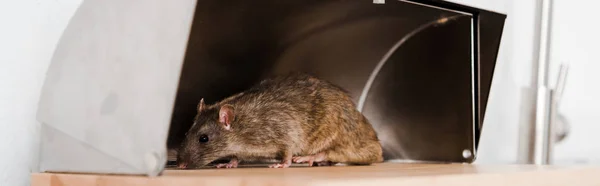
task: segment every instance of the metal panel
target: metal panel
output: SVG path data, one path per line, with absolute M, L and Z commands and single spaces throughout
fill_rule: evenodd
M 118 173 L 157 175 L 163 168 L 166 161 L 166 148 L 165 143 L 185 50 L 195 6 L 196 0 L 163 1 L 159 0 L 86 0 L 81 5 L 65 31 L 54 54 L 43 89 L 38 112 L 38 120 L 43 123 L 41 158 L 40 171 Z

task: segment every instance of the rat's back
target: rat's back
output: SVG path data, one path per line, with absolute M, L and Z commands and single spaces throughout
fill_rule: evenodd
M 286 146 L 294 156 L 310 156 L 320 154 L 326 157 L 326 161 L 362 164 L 368 164 L 382 160 L 381 146 L 374 130 L 365 117 L 357 110 L 355 105 L 346 91 L 331 83 L 313 76 L 301 73 L 291 73 L 285 75 L 277 76 L 267 79 L 246 91 L 222 101 L 221 104 L 233 104 L 240 117 L 239 119 L 243 126 L 242 133 L 250 133 L 254 131 L 261 131 L 260 136 L 250 135 L 243 136 L 250 146 L 267 145 L 277 151 L 275 147 Z M 262 141 L 270 142 L 268 145 Z M 252 144 L 260 140 L 260 143 Z

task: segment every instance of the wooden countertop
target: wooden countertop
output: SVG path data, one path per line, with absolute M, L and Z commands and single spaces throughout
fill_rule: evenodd
M 284 169 L 254 168 L 220 169 L 182 170 L 167 169 L 162 176 L 157 177 L 106 175 L 79 174 L 39 173 L 32 174 L 32 186 L 125 186 L 138 185 L 161 186 L 171 185 L 184 186 L 199 186 L 242 185 L 246 186 L 271 185 L 310 186 L 322 185 L 335 186 L 372 185 L 382 186 L 389 185 L 405 185 L 418 186 L 441 185 L 487 185 L 509 185 L 513 186 L 522 185 L 600 185 L 600 167 L 567 167 L 520 165 L 479 165 L 457 164 L 419 164 L 397 163 L 383 163 L 369 166 L 302 167 L 296 167 Z

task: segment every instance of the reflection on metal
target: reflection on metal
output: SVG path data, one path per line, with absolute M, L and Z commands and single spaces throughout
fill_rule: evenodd
M 411 38 L 416 34 L 420 32 L 429 27 L 444 24 L 451 20 L 464 16 L 462 15 L 456 15 L 454 16 L 441 18 L 418 27 L 404 36 L 390 48 L 387 52 L 377 64 L 373 71 L 371 73 L 363 89 L 361 94 L 357 105 L 357 109 L 362 112 L 364 105 L 371 87 L 379 72 L 388 60 L 392 54 L 394 54 L 399 47 L 405 42 Z
M 373 3 L 376 4 L 385 4 L 385 0 L 373 0 Z
M 475 27 L 476 23 L 476 19 L 471 18 L 470 23 L 470 27 L 471 35 L 470 39 L 471 45 L 470 50 L 471 48 L 471 56 L 470 54 L 471 60 L 471 93 L 472 97 L 471 100 L 471 104 L 473 108 L 472 111 L 472 122 L 474 125 L 472 132 L 472 135 L 476 137 L 479 130 L 479 126 L 477 125 L 479 116 L 481 110 L 479 109 L 481 105 L 479 103 L 480 98 L 478 97 L 480 85 L 480 75 L 478 74 L 481 70 L 477 64 L 478 64 L 480 60 L 475 58 L 478 51 L 477 47 L 478 43 L 476 39 L 477 35 L 477 32 Z M 473 145 L 472 152 L 467 149 L 463 150 L 463 158 L 467 159 L 474 159 L 473 157 L 477 152 L 477 140 L 473 140 Z M 468 151 L 468 156 L 465 155 L 465 151 Z
M 466 149 L 462 151 L 464 152 L 462 153 L 463 157 L 463 158 L 468 159 L 472 157 L 472 152 L 470 150 Z
M 445 7 L 435 6 L 430 4 L 419 2 L 419 0 L 397 0 L 399 1 L 414 4 L 431 8 L 433 8 L 450 12 L 452 12 L 467 15 L 472 16 L 473 14 L 468 12 L 462 11 L 460 11 L 456 9 L 444 8 Z
M 471 16 L 458 15 L 451 19 L 438 17 L 419 24 L 393 40 L 388 46 L 397 46 L 396 50 L 383 61 L 383 56 L 390 51 L 388 47 L 372 61 L 373 67 L 368 70 L 367 80 L 378 64 L 382 65 L 373 80 L 364 103 L 362 110 L 366 117 L 370 119 L 379 134 L 384 150 L 384 158 L 389 159 L 405 159 L 439 161 L 470 162 L 474 158 L 465 159 L 462 153 L 466 149 L 474 153 L 474 137 L 473 133 L 476 129 L 473 117 L 472 67 Z M 362 93 L 364 82 L 358 91 Z M 398 44 L 402 38 L 406 39 Z M 410 34 L 410 37 L 401 37 Z

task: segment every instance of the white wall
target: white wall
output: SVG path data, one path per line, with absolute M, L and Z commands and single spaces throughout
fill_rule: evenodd
M 35 120 L 35 116 L 41 88 L 52 54 L 62 32 L 65 28 L 70 18 L 82 0 L 54 0 L 50 1 L 38 0 L 0 0 L 0 186 L 22 186 L 29 185 L 29 176 L 31 171 L 37 171 L 39 135 L 39 123 Z
M 554 162 L 562 164 L 600 164 L 600 57 L 600 27 L 596 18 L 600 1 L 584 0 L 571 0 L 567 1 L 555 1 L 551 56 L 552 74 L 551 80 L 555 79 L 558 64 L 565 62 L 570 64 L 570 70 L 562 103 L 559 109 L 571 123 L 571 132 L 566 139 L 555 147 L 555 155 Z

